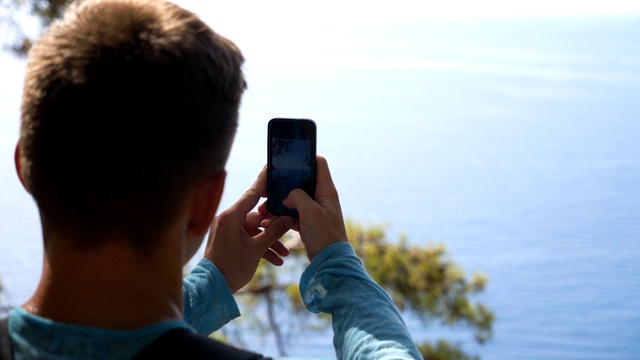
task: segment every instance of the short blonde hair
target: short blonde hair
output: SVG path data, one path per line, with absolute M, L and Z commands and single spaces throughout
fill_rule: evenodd
M 62 227 L 85 232 L 92 238 L 107 238 L 115 231 L 127 234 L 141 250 L 148 250 L 164 225 L 173 219 L 174 212 L 189 187 L 204 176 L 223 170 L 235 135 L 241 96 L 246 86 L 241 67 L 244 60 L 238 48 L 230 41 L 214 32 L 194 14 L 166 1 L 158 0 L 86 0 L 71 4 L 62 19 L 54 23 L 30 51 L 24 85 L 20 145 L 25 181 L 39 207 L 44 225 Z

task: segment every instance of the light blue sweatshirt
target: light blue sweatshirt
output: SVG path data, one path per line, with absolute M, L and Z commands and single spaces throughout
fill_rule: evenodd
M 130 359 L 158 336 L 171 329 L 187 328 L 206 336 L 240 315 L 236 302 L 221 274 L 209 260 L 202 259 L 183 282 L 185 321 L 164 322 L 133 330 L 111 330 L 60 323 L 39 317 L 17 308 L 10 315 L 9 327 L 16 360 L 33 359 L 61 360 L 72 359 Z M 422 359 L 393 303 L 386 293 L 370 278 L 350 245 L 346 243 L 337 243 L 329 246 L 317 255 L 301 276 L 300 289 L 304 303 L 312 313 L 324 312 L 331 314 L 334 333 L 334 343 L 337 359 Z

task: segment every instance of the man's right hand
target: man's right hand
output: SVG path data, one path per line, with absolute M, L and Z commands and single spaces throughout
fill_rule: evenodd
M 317 156 L 317 182 L 315 194 L 316 200 L 311 199 L 306 192 L 300 189 L 294 189 L 282 203 L 289 208 L 296 209 L 299 213 L 299 219 L 294 229 L 300 232 L 301 239 L 304 244 L 310 261 L 321 251 L 330 244 L 338 242 L 348 242 L 344 221 L 337 191 L 331 177 L 327 161 L 324 157 Z
M 289 251 L 279 240 L 291 227 L 298 225 L 289 217 L 283 216 L 279 217 L 271 216 L 266 210 L 266 206 L 261 206 L 260 212 L 251 212 L 262 196 L 266 196 L 267 176 L 266 166 L 261 172 L 255 182 L 235 204 L 217 216 L 212 224 L 204 255 L 209 260 L 216 266 L 225 279 L 230 290 L 233 294 L 247 284 L 254 275 L 262 258 L 277 266 L 283 265 L 283 260 L 279 257 L 288 255 Z M 261 230 L 258 226 L 268 218 L 270 223 L 269 229 Z

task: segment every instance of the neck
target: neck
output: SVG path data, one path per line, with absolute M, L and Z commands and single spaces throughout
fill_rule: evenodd
M 150 256 L 141 256 L 127 246 L 119 242 L 110 242 L 96 250 L 80 251 L 70 246 L 68 242 L 53 239 L 46 248 L 42 275 L 35 294 L 23 307 L 26 311 L 55 321 L 73 324 L 111 329 L 134 329 L 161 322 L 182 319 L 182 255 L 179 248 L 159 247 Z

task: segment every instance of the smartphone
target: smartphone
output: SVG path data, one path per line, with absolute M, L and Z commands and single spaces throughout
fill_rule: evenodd
M 283 201 L 293 189 L 299 188 L 303 190 L 313 199 L 315 198 L 316 176 L 316 126 L 315 121 L 308 119 L 274 118 L 268 122 L 268 150 L 267 207 L 269 212 L 274 215 L 299 217 L 296 209 L 290 209 L 283 205 Z

